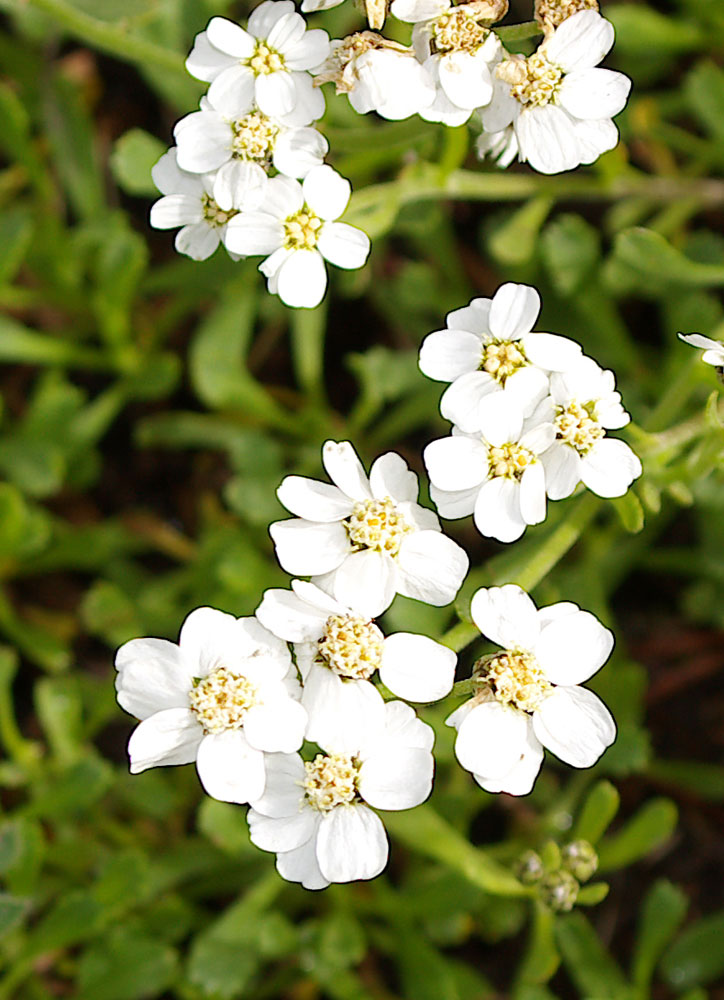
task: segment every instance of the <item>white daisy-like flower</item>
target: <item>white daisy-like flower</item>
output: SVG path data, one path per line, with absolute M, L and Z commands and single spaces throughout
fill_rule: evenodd
M 240 255 L 270 254 L 258 269 L 267 277 L 268 289 L 288 306 L 313 308 L 323 299 L 327 285 L 325 260 L 341 268 L 354 269 L 363 266 L 369 253 L 370 241 L 366 234 L 355 227 L 336 221 L 346 208 L 351 192 L 350 183 L 327 165 L 312 168 L 301 183 L 288 177 L 278 176 L 268 180 L 263 201 L 257 210 L 238 215 L 228 227 L 225 242 L 228 249 Z
M 269 528 L 281 566 L 292 575 L 312 576 L 314 582 L 341 604 L 368 618 L 376 617 L 389 607 L 396 593 L 437 606 L 447 605 L 455 598 L 470 565 L 464 549 L 442 533 L 435 513 L 417 504 L 418 479 L 399 455 L 390 452 L 375 459 L 368 478 L 350 442 L 326 441 L 322 452 L 324 466 L 334 486 L 297 476 L 287 476 L 276 493 L 283 505 L 297 517 L 272 524 Z
M 277 852 L 277 870 L 284 879 L 302 884 L 306 889 L 321 889 L 333 882 L 341 883 L 377 877 L 387 864 L 389 845 L 383 823 L 374 810 L 404 810 L 422 803 L 431 792 L 434 763 L 431 751 L 435 737 L 431 728 L 416 717 L 413 709 L 401 702 L 386 703 L 380 724 L 369 729 L 357 748 L 342 751 L 330 744 L 311 762 L 304 762 L 298 754 L 272 754 L 267 759 L 267 784 L 264 796 L 253 802 L 247 816 L 252 842 L 265 851 Z
M 394 0 L 390 11 L 401 20 L 413 23 L 413 45 L 418 58 L 427 71 L 437 90 L 433 103 L 418 112 L 425 120 L 442 122 L 451 126 L 460 125 L 467 121 L 474 110 L 488 104 L 493 96 L 493 70 L 505 54 L 499 38 L 486 26 L 492 13 L 489 4 L 474 2 L 453 6 L 452 0 Z
M 260 191 L 253 183 L 246 183 L 247 178 L 240 178 L 239 187 L 229 190 L 228 207 L 222 208 L 214 197 L 215 174 L 193 174 L 180 169 L 177 162 L 177 152 L 175 147 L 168 150 L 152 168 L 152 179 L 163 195 L 151 208 L 149 220 L 153 228 L 166 229 L 181 227 L 175 238 L 175 249 L 197 261 L 208 259 L 225 239 L 229 221 L 243 209 L 257 204 Z M 230 251 L 231 258 L 238 259 L 237 255 Z
M 555 429 L 552 423 L 532 418 L 525 420 L 519 407 L 502 392 L 485 397 L 480 406 L 480 432 L 469 435 L 454 427 L 451 435 L 428 444 L 423 454 L 431 485 L 430 494 L 441 516 L 454 519 L 473 514 L 475 525 L 482 535 L 509 543 L 521 537 L 527 526 L 542 522 L 546 515 L 546 479 L 541 456 L 555 439 Z
M 442 396 L 440 406 L 442 415 L 463 430 L 472 433 L 480 430 L 480 406 L 489 395 L 500 392 L 516 403 L 526 417 L 548 393 L 549 372 L 568 369 L 581 356 L 581 347 L 574 341 L 554 334 L 531 332 L 540 311 L 540 298 L 535 288 L 507 282 L 498 289 L 492 299 L 478 298 L 465 307 L 448 314 L 446 319 L 447 329 L 427 335 L 421 347 L 419 365 L 423 373 L 433 379 L 452 383 Z
M 378 671 L 381 682 L 395 695 L 409 701 L 430 702 L 444 698 L 452 689 L 457 658 L 454 652 L 425 636 L 401 632 L 386 637 L 372 620 L 335 600 L 311 583 L 293 580 L 291 590 L 267 590 L 256 613 L 257 618 L 274 634 L 294 644 L 296 662 L 303 680 L 302 704 L 309 716 L 306 738 L 324 746 L 331 745 L 340 750 L 354 749 L 364 732 L 371 726 L 379 723 L 384 704 L 371 680 Z
M 219 113 L 206 98 L 202 98 L 201 110 L 186 116 L 177 123 L 174 130 L 177 147 L 178 164 L 184 170 L 196 173 L 216 172 L 213 183 L 213 198 L 222 209 L 227 209 L 248 190 L 244 207 L 255 208 L 261 203 L 270 167 L 289 177 L 302 178 L 313 168 L 321 165 L 328 150 L 328 142 L 316 129 L 309 127 L 289 127 L 284 121 L 264 114 L 251 101 L 240 105 L 237 114 L 231 118 Z
M 718 371 L 720 378 L 724 372 L 718 370 L 724 368 L 724 344 L 703 335 L 696 333 L 686 334 L 678 333 L 679 338 L 686 343 L 704 351 L 701 360 L 705 363 L 714 366 Z
M 296 12 L 292 0 L 265 0 L 250 15 L 246 30 L 233 22 L 221 17 L 212 18 L 204 32 L 196 36 L 193 48 L 186 62 L 187 70 L 197 78 L 210 83 L 208 98 L 218 111 L 233 118 L 239 105 L 253 101 L 262 112 L 273 117 L 280 117 L 295 112 L 302 118 L 293 124 L 303 125 L 320 118 L 325 110 L 322 94 L 313 89 L 309 72 L 325 61 L 329 51 L 329 37 L 321 28 L 307 31 L 305 19 Z
M 332 40 L 330 56 L 316 79 L 316 83 L 334 82 L 337 94 L 346 93 L 353 108 L 362 115 L 372 110 L 388 120 L 401 120 L 420 112 L 432 103 L 436 95 L 436 87 L 428 72 L 416 58 L 413 50 L 370 31 L 362 31 L 349 36 L 342 40 Z
M 521 161 L 528 161 L 534 169 L 549 175 L 591 163 L 618 143 L 618 131 L 612 119 L 626 105 L 631 83 L 624 74 L 596 67 L 613 45 L 614 27 L 594 10 L 583 10 L 564 20 L 530 57 L 514 56 L 498 64 L 495 71 L 495 89 L 492 99 L 481 113 L 484 131 L 496 134 L 511 124 L 514 129 Z
M 308 717 L 300 702 L 301 693 L 287 645 L 265 629 L 255 618 L 238 618 L 211 608 L 199 608 L 189 614 L 182 626 L 178 644 L 160 638 L 131 639 L 118 650 L 116 687 L 119 705 L 141 721 L 132 734 L 128 746 L 131 773 L 138 773 L 150 767 L 196 762 L 199 777 L 208 795 L 226 802 L 245 803 L 263 795 L 265 784 L 264 753 L 292 753 L 301 746 Z
M 546 475 L 546 489 L 549 499 L 556 500 L 570 496 L 580 481 L 602 498 L 622 496 L 642 471 L 641 462 L 625 442 L 606 437 L 606 429 L 618 429 L 630 422 L 630 416 L 623 408 L 620 395 L 616 390 L 613 372 L 602 370 L 593 359 L 583 356 L 571 370 L 551 375 L 551 395 L 538 406 L 533 419 L 553 422 L 556 432 L 556 440 L 541 456 Z
M 507 585 L 499 588 L 481 589 L 472 597 L 471 614 L 478 629 L 504 651 L 479 661 L 476 671 L 476 695 L 447 718 L 447 724 L 457 729 L 455 752 L 462 767 L 472 772 L 476 780 L 486 791 L 523 795 L 530 792 L 542 762 L 544 746 L 571 767 L 590 768 L 616 737 L 615 723 L 607 708 L 596 695 L 579 685 L 596 673 L 609 657 L 614 643 L 613 635 L 591 613 L 580 610 L 575 603 L 563 602 L 537 610 L 531 598 L 517 585 Z

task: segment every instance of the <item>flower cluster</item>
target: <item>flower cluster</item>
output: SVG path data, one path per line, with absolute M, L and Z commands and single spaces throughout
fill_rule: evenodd
M 540 297 L 533 287 L 509 283 L 500 287 L 492 299 L 479 298 L 447 316 L 447 329 L 430 333 L 421 346 L 419 368 L 430 378 L 451 383 L 441 398 L 441 414 L 453 424 L 451 435 L 428 444 L 424 453 L 433 499 L 442 517 L 459 518 L 472 514 L 480 534 L 505 542 L 515 541 L 529 526 L 545 520 L 547 499 L 568 498 L 581 482 L 601 497 L 621 497 L 642 471 L 639 459 L 625 442 L 607 437 L 606 430 L 624 427 L 631 419 L 622 406 L 613 373 L 600 368 L 594 360 L 583 355 L 579 344 L 556 334 L 532 331 L 540 310 Z
M 222 242 L 233 260 L 250 255 L 266 255 L 260 269 L 267 278 L 270 292 L 277 293 L 287 305 L 313 307 L 323 299 L 327 282 L 324 260 L 343 268 L 361 268 L 369 252 L 369 239 L 360 230 L 335 220 L 344 212 L 351 193 L 350 183 L 323 162 L 329 148 L 326 139 L 311 124 L 324 114 L 324 97 L 313 84 L 312 71 L 327 59 L 331 47 L 327 33 L 319 29 L 309 30 L 291 0 L 265 0 L 250 16 L 246 30 L 227 19 L 215 16 L 197 37 L 186 64 L 190 74 L 210 84 L 198 110 L 179 120 L 173 132 L 177 145 L 164 154 L 152 171 L 154 182 L 164 196 L 151 208 L 150 224 L 157 228 L 182 227 L 176 237 L 176 249 L 199 261 L 208 258 Z

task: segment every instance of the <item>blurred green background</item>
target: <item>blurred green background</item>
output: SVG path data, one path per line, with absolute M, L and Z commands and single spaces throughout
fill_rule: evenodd
M 716 0 L 608 4 L 618 41 L 607 63 L 635 80 L 618 148 L 575 174 L 541 178 L 520 165 L 501 174 L 476 162 L 468 129 L 361 118 L 329 91 L 322 129 L 330 140 L 330 160 L 356 191 L 346 217 L 371 233 L 373 252 L 363 271 L 332 274 L 329 297 L 318 310 L 292 312 L 267 293 L 254 260 L 233 264 L 221 251 L 202 265 L 174 255 L 171 234 L 149 230 L 150 167 L 169 143 L 173 122 L 194 108 L 203 87 L 184 73 L 184 54 L 212 14 L 244 19 L 250 8 L 220 0 L 0 0 L 0 302 L 1 306 L 0 541 L 0 1000 L 283 999 L 406 1000 L 723 998 L 724 710 L 724 412 L 714 371 L 674 335 L 679 329 L 724 339 L 724 6 Z M 592 684 L 618 718 L 619 740 L 590 771 L 574 772 L 548 759 L 531 797 L 488 796 L 454 762 L 442 706 L 420 713 L 438 730 L 436 786 L 429 806 L 390 818 L 392 857 L 389 872 L 375 881 L 310 893 L 277 877 L 271 857 L 250 845 L 243 809 L 204 798 L 192 766 L 128 775 L 124 746 L 134 723 L 114 702 L 114 647 L 137 635 L 175 637 L 185 613 L 202 603 L 250 615 L 266 587 L 288 584 L 275 562 L 266 525 L 284 514 L 273 493 L 286 472 L 319 476 L 323 440 L 351 439 L 367 463 L 383 450 L 396 449 L 422 474 L 421 448 L 448 428 L 436 413 L 441 387 L 422 378 L 415 363 L 421 339 L 475 295 L 490 295 L 506 279 L 536 285 L 545 303 L 539 327 L 571 336 L 616 376 L 634 424 L 622 434 L 643 458 L 645 474 L 626 498 L 613 502 L 585 496 L 550 505 L 548 520 L 511 548 L 482 539 L 466 520 L 445 527 L 471 554 L 472 573 L 457 602 L 463 620 L 474 588 L 511 581 L 532 584 L 538 605 L 568 598 L 595 612 L 618 636 L 614 657 Z M 555 915 L 508 874 L 522 851 L 581 835 L 598 844 L 604 886 L 580 898 L 596 906 Z M 440 635 L 458 620 L 455 612 L 397 599 L 385 624 Z M 313 20 L 337 36 L 363 26 L 350 2 Z M 532 12 L 520 3 L 506 21 L 528 20 Z M 463 677 L 477 649 L 473 646 L 461 655 Z

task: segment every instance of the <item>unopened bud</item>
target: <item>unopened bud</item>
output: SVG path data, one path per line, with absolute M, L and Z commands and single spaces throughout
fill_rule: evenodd
M 598 857 L 594 848 L 588 841 L 581 839 L 569 843 L 562 848 L 561 855 L 563 867 L 568 871 L 580 882 L 585 882 L 594 874 L 598 867 Z
M 515 867 L 515 873 L 520 882 L 526 885 L 532 885 L 539 881 L 544 876 L 544 868 L 543 863 L 539 855 L 534 850 L 528 850 L 521 855 L 517 861 Z
M 540 884 L 539 889 L 541 899 L 553 910 L 557 912 L 569 912 L 575 904 L 580 886 L 578 882 L 570 872 L 562 869 L 547 874 Z

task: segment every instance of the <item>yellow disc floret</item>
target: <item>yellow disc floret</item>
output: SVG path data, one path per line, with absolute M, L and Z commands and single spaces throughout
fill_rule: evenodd
M 263 41 L 258 40 L 254 52 L 248 61 L 249 68 L 257 75 L 266 75 L 285 70 L 285 63 L 282 55 Z
M 318 651 L 322 661 L 340 677 L 358 679 L 368 679 L 380 665 L 383 647 L 383 634 L 371 621 L 351 615 L 332 615 L 326 622 L 324 634 L 318 644 Z
M 462 51 L 475 52 L 482 46 L 490 33 L 488 28 L 478 23 L 472 13 L 461 6 L 435 19 L 430 26 L 431 36 L 435 53 L 442 53 Z
M 553 689 L 533 656 L 525 652 L 508 651 L 494 658 L 487 664 L 484 679 L 497 701 L 505 705 L 509 705 L 529 713 L 534 712 Z
M 539 50 L 525 60 L 515 60 L 516 81 L 511 88 L 511 93 L 513 97 L 526 107 L 540 107 L 556 101 L 558 92 L 563 76 L 563 69 L 549 62 L 543 53 Z M 498 75 L 505 78 L 505 69 L 498 68 Z
M 252 707 L 260 703 L 256 687 L 243 675 L 235 674 L 222 666 L 199 681 L 189 693 L 190 708 L 195 714 L 206 733 L 218 734 L 231 729 L 243 728 L 245 713 Z
M 238 210 L 234 209 L 225 210 L 221 209 L 215 200 L 209 194 L 204 194 L 202 201 L 202 208 L 204 220 L 209 225 L 215 228 L 219 228 L 227 224 L 229 220 L 238 214 Z
M 344 522 L 352 545 L 357 549 L 367 548 L 393 556 L 397 555 L 405 535 L 414 530 L 398 509 L 394 501 L 389 496 L 381 500 L 368 499 L 355 504 L 351 516 Z
M 522 346 L 518 341 L 494 341 L 483 346 L 479 370 L 487 372 L 498 382 L 504 386 L 507 378 L 519 369 L 529 364 Z
M 292 250 L 313 250 L 316 246 L 323 220 L 316 215 L 305 205 L 301 210 L 288 217 L 283 223 L 284 231 L 284 248 Z
M 357 782 L 359 767 L 354 757 L 346 754 L 334 754 L 329 756 L 318 754 L 312 762 L 305 762 L 306 777 L 302 783 L 306 798 L 312 808 L 321 812 L 327 812 L 338 806 L 352 803 L 357 796 Z
M 537 457 L 530 449 L 513 442 L 509 442 L 498 446 L 490 446 L 488 452 L 490 478 L 501 477 L 519 480 L 526 468 L 537 461 Z
M 231 124 L 233 133 L 232 150 L 235 158 L 263 163 L 269 163 L 274 149 L 274 144 L 281 129 L 267 116 L 259 111 L 255 111 L 239 119 L 234 120 Z
M 558 439 L 574 448 L 582 455 L 587 454 L 596 443 L 605 435 L 605 431 L 593 414 L 595 409 L 595 403 L 583 404 L 573 401 L 564 406 L 558 406 L 554 422 Z

